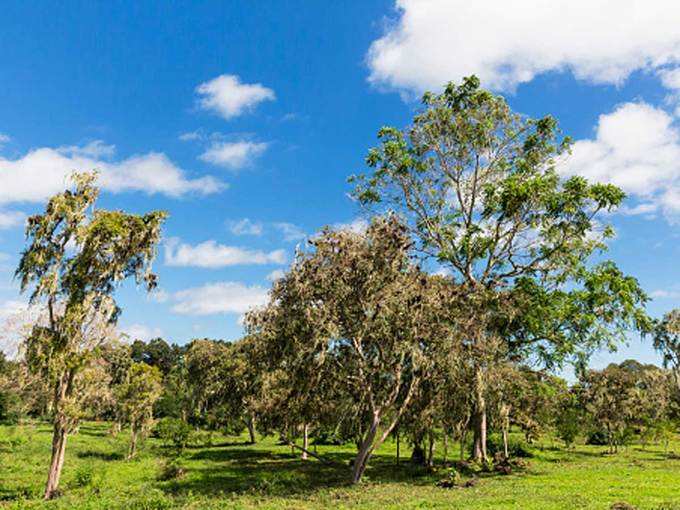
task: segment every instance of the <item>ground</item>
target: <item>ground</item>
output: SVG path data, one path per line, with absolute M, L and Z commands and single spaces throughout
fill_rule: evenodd
M 115 439 L 108 434 L 109 425 L 101 423 L 83 423 L 78 433 L 69 438 L 60 498 L 46 503 L 40 499 L 50 451 L 50 428 L 48 424 L 38 423 L 13 427 L 0 425 L 0 508 L 99 509 L 242 509 L 363 508 L 380 510 L 414 508 L 497 509 L 609 509 L 615 502 L 625 502 L 641 509 L 680 510 L 680 454 L 679 438 L 671 443 L 668 456 L 661 445 L 631 445 L 616 455 L 604 455 L 605 447 L 577 445 L 571 452 L 548 439 L 533 446 L 526 469 L 508 475 L 482 474 L 474 487 L 445 489 L 435 484 L 447 474 L 443 468 L 434 473 L 414 468 L 405 462 L 395 465 L 395 443 L 388 442 L 372 460 L 364 483 L 354 487 L 345 484 L 350 470 L 347 465 L 353 453 L 351 446 L 319 446 L 317 452 L 337 462 L 327 465 L 315 460 L 303 461 L 286 446 L 277 445 L 276 438 L 264 438 L 255 445 L 245 444 L 245 437 L 212 436 L 212 446 L 190 445 L 182 455 L 181 465 L 187 472 L 179 478 L 164 482 L 158 478 L 174 451 L 152 438 L 147 439 L 136 459 L 125 461 L 128 435 L 122 432 Z

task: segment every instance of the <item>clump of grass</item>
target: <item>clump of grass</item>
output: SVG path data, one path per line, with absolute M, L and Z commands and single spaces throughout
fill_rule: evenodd
M 187 470 L 181 458 L 177 457 L 168 459 L 162 464 L 160 472 L 157 478 L 160 481 L 164 481 L 177 480 L 183 478 L 186 474 Z

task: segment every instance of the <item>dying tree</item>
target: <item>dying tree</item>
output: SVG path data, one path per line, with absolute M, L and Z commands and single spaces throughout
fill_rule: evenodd
M 160 396 L 162 389 L 162 375 L 159 368 L 143 363 L 135 362 L 130 367 L 123 382 L 116 389 L 116 400 L 120 410 L 119 414 L 124 421 L 130 425 L 131 434 L 129 450 L 127 459 L 135 457 L 138 441 L 147 432 L 153 420 L 153 406 Z
M 328 392 L 327 400 L 352 405 L 342 410 L 357 435 L 358 451 L 353 463 L 351 479 L 354 484 L 361 479 L 371 455 L 386 439 L 411 403 L 429 362 L 427 351 L 430 339 L 448 339 L 447 322 L 442 313 L 450 288 L 415 268 L 409 257 L 411 242 L 404 227 L 394 218 L 376 218 L 365 233 L 325 230 L 311 241 L 312 248 L 308 253 L 300 252 L 288 273 L 274 285 L 269 306 L 263 311 L 250 314 L 247 320 L 252 332 L 265 339 L 272 357 L 291 379 L 300 396 L 324 387 Z
M 48 202 L 44 213 L 31 216 L 27 221 L 26 234 L 28 241 L 16 272 L 22 291 L 30 290 L 30 301 L 34 304 L 43 303 L 47 311 L 46 319 L 34 325 L 25 343 L 27 362 L 34 372 L 39 373 L 48 381 L 52 389 L 53 436 L 51 460 L 44 496 L 48 500 L 56 495 L 64 459 L 67 436 L 72 427 L 79 397 L 76 386 L 77 376 L 98 349 L 110 337 L 106 328 L 98 329 L 96 324 L 113 325 L 121 312 L 112 296 L 118 284 L 131 277 L 151 290 L 155 287 L 157 278 L 151 271 L 151 263 L 154 258 L 162 224 L 166 216 L 165 212 L 153 212 L 142 216 L 94 208 L 99 192 L 95 184 L 96 174 L 74 174 L 75 187 L 53 196 Z
M 647 319 L 642 306 L 647 299 L 635 280 L 623 274 L 613 263 L 591 264 L 591 256 L 606 248 L 605 240 L 614 234 L 598 217 L 621 204 L 625 194 L 614 185 L 591 183 L 580 177 L 562 178 L 557 166 L 569 154 L 570 140 L 561 136 L 554 118 L 531 119 L 513 112 L 503 98 L 481 88 L 477 77 L 468 77 L 458 86 L 450 82 L 441 94 L 426 93 L 423 98 L 424 108 L 404 131 L 389 126 L 379 130 L 380 145 L 370 150 L 366 160 L 372 171 L 349 179 L 355 185 L 354 197 L 369 210 L 380 213 L 393 210 L 407 224 L 421 254 L 449 270 L 455 283 L 462 288 L 470 303 L 479 303 L 471 329 L 461 333 L 480 355 L 474 376 L 477 388 L 474 413 L 475 437 L 474 457 L 479 460 L 486 458 L 486 416 L 485 389 L 490 368 L 495 361 L 519 356 L 540 358 L 552 366 L 601 346 L 613 347 L 625 338 L 625 329 L 644 326 Z M 495 293 L 511 295 L 518 309 L 512 322 L 498 317 L 488 305 Z M 474 298 L 481 293 L 485 299 Z

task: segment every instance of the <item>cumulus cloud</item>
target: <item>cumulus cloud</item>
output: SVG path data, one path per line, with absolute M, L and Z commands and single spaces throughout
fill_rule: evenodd
M 258 285 L 248 286 L 238 282 L 231 281 L 210 283 L 199 287 L 190 288 L 176 293 L 172 297 L 178 302 L 171 308 L 175 313 L 189 315 L 235 314 L 244 314 L 253 307 L 262 306 L 267 302 L 268 290 Z
M 628 214 L 652 214 L 658 210 L 674 223 L 680 218 L 680 131 L 673 124 L 673 118 L 663 110 L 644 103 L 626 103 L 619 106 L 612 112 L 600 116 L 594 138 L 576 142 L 571 155 L 561 169 L 566 174 L 580 174 L 594 181 L 612 183 L 620 187 L 639 202 L 635 205 L 621 211 Z
M 286 222 L 278 222 L 273 224 L 274 227 L 282 233 L 284 240 L 290 242 L 304 239 L 306 235 L 302 228 L 294 224 Z
M 266 252 L 219 244 L 213 240 L 209 240 L 194 246 L 179 242 L 175 239 L 171 239 L 166 245 L 165 252 L 165 263 L 169 266 L 197 267 L 208 268 L 219 268 L 237 265 L 252 265 L 285 264 L 286 260 L 285 250 L 277 250 Z
M 280 279 L 284 277 L 285 273 L 282 269 L 277 269 L 267 274 L 266 279 L 267 280 L 271 282 L 273 282 Z
M 19 211 L 0 211 L 0 230 L 5 229 L 12 228 L 18 226 L 23 225 L 26 219 L 26 215 Z
M 142 324 L 133 324 L 122 329 L 122 332 L 127 336 L 130 341 L 139 340 L 147 342 L 150 340 L 161 337 L 163 333 L 161 329 L 157 327 L 152 328 Z
M 650 297 L 657 299 L 680 299 L 680 290 L 666 290 L 661 289 L 650 292 Z
M 201 160 L 211 164 L 234 170 L 240 169 L 253 161 L 258 156 L 266 150 L 268 144 L 263 142 L 259 143 L 241 140 L 236 142 L 215 142 L 203 153 L 199 157 Z
M 3 133 L 0 133 L 0 146 L 10 141 L 11 139 L 11 137 Z
M 356 218 L 350 222 L 340 223 L 336 223 L 332 225 L 332 228 L 336 230 L 347 230 L 356 233 L 362 233 L 367 230 L 369 225 L 368 221 L 362 218 Z
M 20 158 L 10 159 L 0 158 L 0 204 L 19 202 L 41 202 L 53 194 L 63 190 L 68 184 L 73 170 L 84 171 L 96 169 L 100 172 L 99 182 L 103 188 L 111 192 L 140 191 L 149 194 L 161 194 L 176 197 L 191 193 L 207 194 L 217 192 L 226 187 L 221 182 L 209 176 L 191 179 L 163 153 L 152 152 L 117 161 L 107 160 L 112 154 L 112 147 L 99 142 L 93 142 L 83 147 L 39 148 L 30 151 Z
M 239 76 L 224 74 L 201 84 L 196 88 L 196 92 L 199 97 L 198 103 L 201 108 L 218 114 L 227 120 L 240 115 L 246 111 L 250 110 L 261 102 L 275 99 L 275 94 L 273 90 L 258 83 L 250 84 L 241 83 Z
M 544 72 L 570 70 L 576 78 L 596 83 L 621 84 L 634 70 L 649 70 L 680 63 L 680 31 L 677 26 L 680 15 L 680 3 L 666 0 L 650 0 L 646 2 L 622 2 L 618 0 L 556 0 L 549 2 L 538 0 L 518 0 L 511 2 L 497 0 L 473 2 L 465 0 L 397 0 L 398 19 L 388 26 L 385 34 L 371 45 L 367 55 L 371 83 L 413 93 L 437 89 L 450 80 L 459 81 L 466 75 L 477 74 L 485 86 L 498 90 L 510 90 Z
M 254 222 L 247 218 L 242 219 L 237 221 L 232 221 L 227 223 L 228 227 L 232 234 L 241 236 L 242 235 L 249 235 L 258 236 L 262 235 L 263 231 L 263 227 L 262 223 L 258 222 Z

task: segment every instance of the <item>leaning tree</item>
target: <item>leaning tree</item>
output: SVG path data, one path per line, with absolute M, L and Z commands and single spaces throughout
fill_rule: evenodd
M 555 120 L 549 116 L 535 120 L 513 112 L 503 98 L 480 88 L 477 77 L 468 77 L 458 86 L 450 82 L 441 94 L 426 93 L 423 98 L 424 108 L 404 131 L 388 126 L 379 130 L 380 145 L 370 150 L 366 160 L 371 172 L 349 178 L 355 186 L 353 196 L 372 212 L 395 211 L 409 227 L 421 253 L 449 271 L 453 280 L 464 289 L 469 303 L 478 303 L 477 318 L 463 335 L 478 355 L 474 417 L 475 439 L 474 457 L 480 460 L 486 457 L 486 405 L 484 395 L 489 371 L 495 362 L 521 357 L 540 357 L 550 365 L 603 345 L 613 346 L 624 339 L 627 328 L 646 326 L 646 316 L 642 307 L 646 298 L 634 279 L 626 276 L 612 263 L 592 264 L 593 255 L 606 248 L 605 240 L 614 234 L 597 216 L 618 206 L 625 197 L 620 189 L 610 184 L 591 184 L 581 177 L 562 178 L 557 166 L 569 155 L 570 139 L 561 137 Z M 510 317 L 498 317 L 488 303 L 496 298 L 475 299 L 475 295 L 504 295 L 515 302 L 518 311 Z
M 99 192 L 95 184 L 96 173 L 73 175 L 75 187 L 53 196 L 48 202 L 44 213 L 29 217 L 26 229 L 28 244 L 22 255 L 16 274 L 20 281 L 22 291 L 31 290 L 30 302 L 45 304 L 48 318 L 33 327 L 26 341 L 26 359 L 34 371 L 42 374 L 52 387 L 53 436 L 50 466 L 44 497 L 48 500 L 56 495 L 64 459 L 67 436 L 76 418 L 79 399 L 76 382 L 79 373 L 109 336 L 104 327 L 102 331 L 92 326 L 98 321 L 104 324 L 114 324 L 120 312 L 112 296 L 118 284 L 130 277 L 152 290 L 156 285 L 157 279 L 151 268 L 166 213 L 158 211 L 142 215 L 128 214 L 124 212 L 94 209 Z

